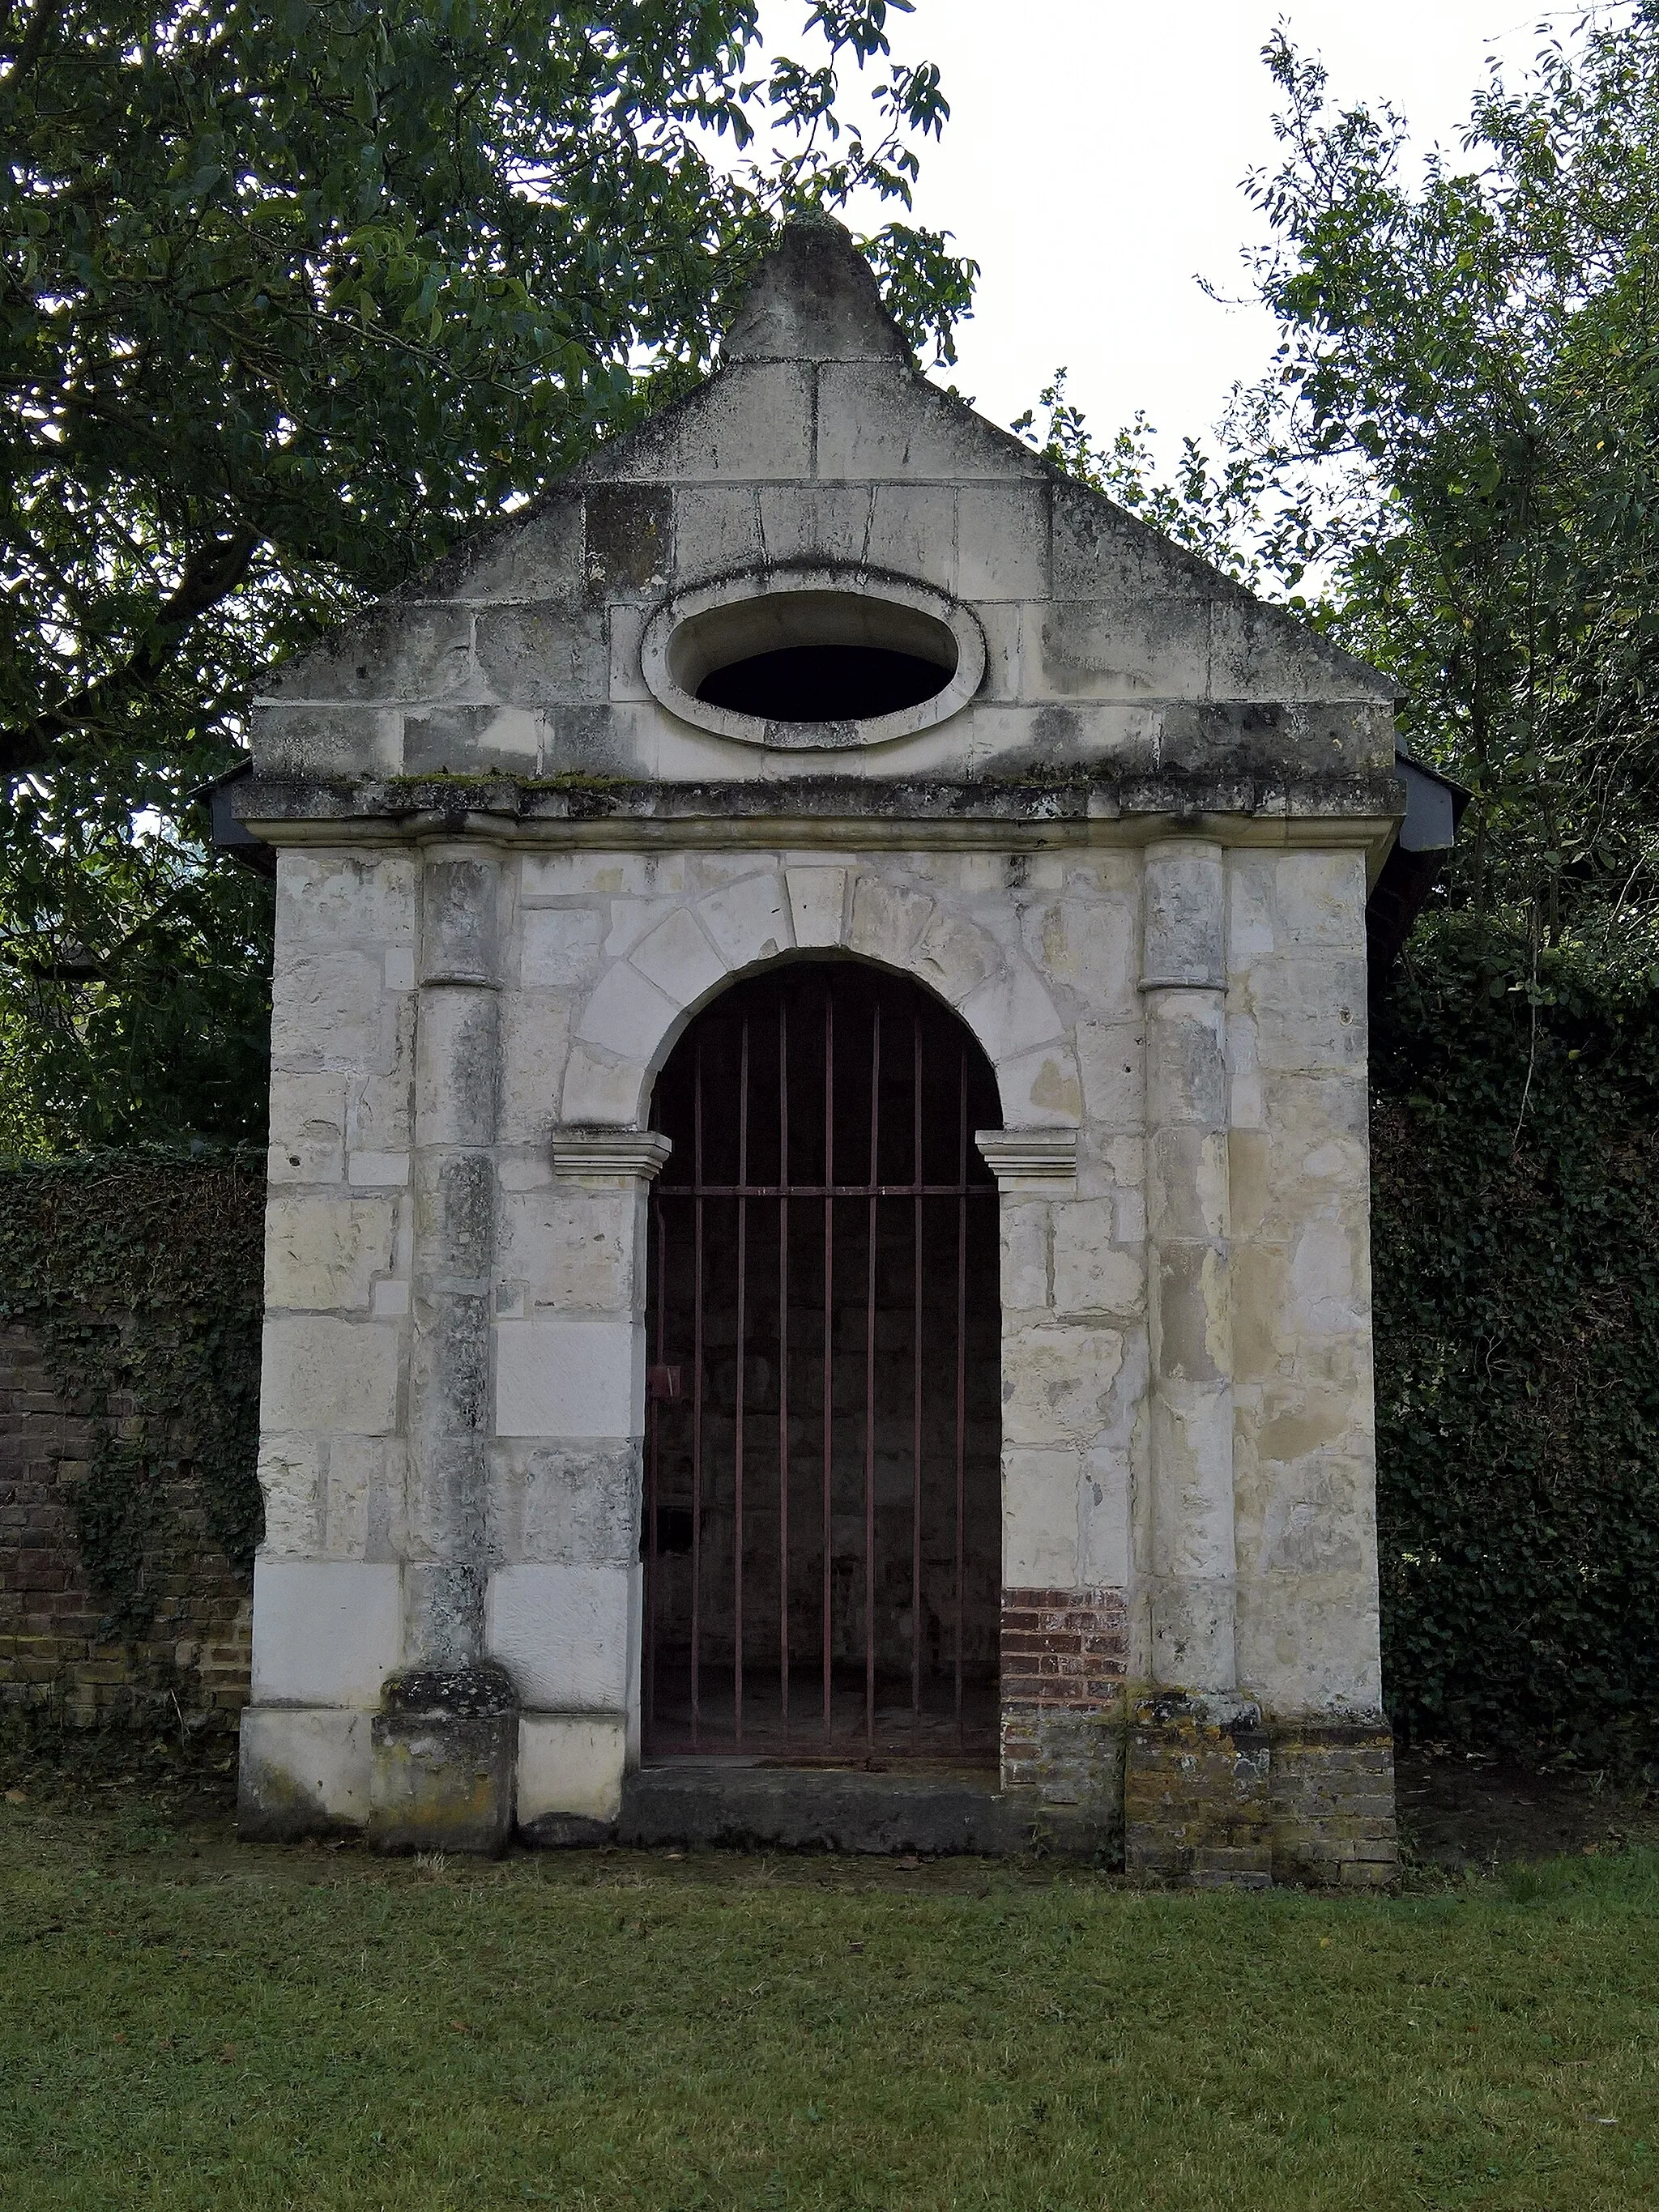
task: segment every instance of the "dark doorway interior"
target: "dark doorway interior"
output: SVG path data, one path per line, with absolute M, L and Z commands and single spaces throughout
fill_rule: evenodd
M 652 1123 L 674 1142 L 652 1200 L 648 1291 L 644 1727 L 647 1755 L 720 1753 L 882 1764 L 897 1759 L 980 1759 L 995 1754 L 1000 1585 L 1000 1308 L 996 1191 L 972 1133 L 1000 1121 L 993 1071 L 959 1020 L 906 980 L 848 961 L 792 964 L 725 993 L 683 1037 L 656 1085 Z

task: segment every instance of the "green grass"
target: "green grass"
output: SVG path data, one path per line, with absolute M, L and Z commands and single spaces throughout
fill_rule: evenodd
M 954 1863 L 909 1871 L 855 1863 L 605 1855 L 514 1859 L 500 1866 L 384 1864 L 353 1852 L 241 1851 L 214 1833 L 183 1838 L 154 1814 L 69 1816 L 0 1804 L 0 2206 L 13 2208 L 562 2208 L 836 2207 L 1273 2212 L 1471 2207 L 1583 2212 L 1659 2204 L 1659 1853 L 1557 1862 L 1454 1891 L 1379 1900 L 1135 1894 L 1097 1875 Z

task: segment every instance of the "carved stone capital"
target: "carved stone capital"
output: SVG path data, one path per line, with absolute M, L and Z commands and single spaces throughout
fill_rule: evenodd
M 566 1127 L 555 1131 L 550 1148 L 554 1175 L 561 1180 L 612 1182 L 639 1179 L 653 1181 L 673 1149 L 670 1139 L 658 1133 L 620 1127 L 587 1125 Z
M 1030 1188 L 1073 1187 L 1076 1181 L 1078 1132 L 1058 1127 L 976 1131 L 976 1146 L 1004 1191 Z

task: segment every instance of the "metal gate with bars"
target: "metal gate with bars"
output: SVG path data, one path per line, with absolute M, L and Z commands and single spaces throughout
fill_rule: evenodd
M 652 1197 L 648 1259 L 644 1747 L 647 1756 L 725 1753 L 823 1761 L 988 1758 L 995 1753 L 1000 1589 L 1000 1319 L 996 1190 L 972 1133 L 1000 1121 L 994 1076 L 957 1017 L 904 978 L 846 961 L 794 963 L 730 989 L 694 1021 L 658 1079 L 652 1121 L 674 1145 Z

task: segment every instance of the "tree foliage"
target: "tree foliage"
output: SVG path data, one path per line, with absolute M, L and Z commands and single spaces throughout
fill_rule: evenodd
M 805 59 L 763 55 L 755 0 L 633 0 L 611 7 L 533 0 L 0 0 L 0 1024 L 24 1042 L 30 1076 L 21 1124 L 58 1141 L 255 1127 L 266 902 L 204 861 L 189 792 L 228 760 L 258 669 L 523 497 L 707 368 L 729 305 L 784 210 L 871 190 L 904 213 L 920 145 L 946 116 L 936 69 L 892 58 L 887 19 L 909 0 L 813 0 Z M 973 274 L 945 240 L 896 219 L 872 241 L 890 302 L 917 343 L 946 358 Z M 848 71 L 864 78 L 866 126 L 844 121 Z
M 1247 180 L 1273 239 L 1251 261 L 1253 285 L 1280 333 L 1271 374 L 1234 396 L 1212 447 L 1188 439 L 1173 477 L 1159 478 L 1144 418 L 1102 448 L 1055 386 L 1045 396 L 1047 446 L 1153 522 L 1267 592 L 1303 608 L 1344 645 L 1401 680 L 1404 729 L 1416 750 L 1468 786 L 1473 799 L 1447 896 L 1483 915 L 1521 915 L 1545 941 L 1613 928 L 1630 939 L 1639 967 L 1659 904 L 1659 746 L 1654 737 L 1659 643 L 1659 4 L 1647 0 L 1547 46 L 1519 91 L 1494 71 L 1476 97 L 1458 157 L 1435 155 L 1414 174 L 1404 118 L 1386 104 L 1333 105 L 1323 67 L 1276 33 L 1264 56 L 1282 96 L 1279 162 Z

